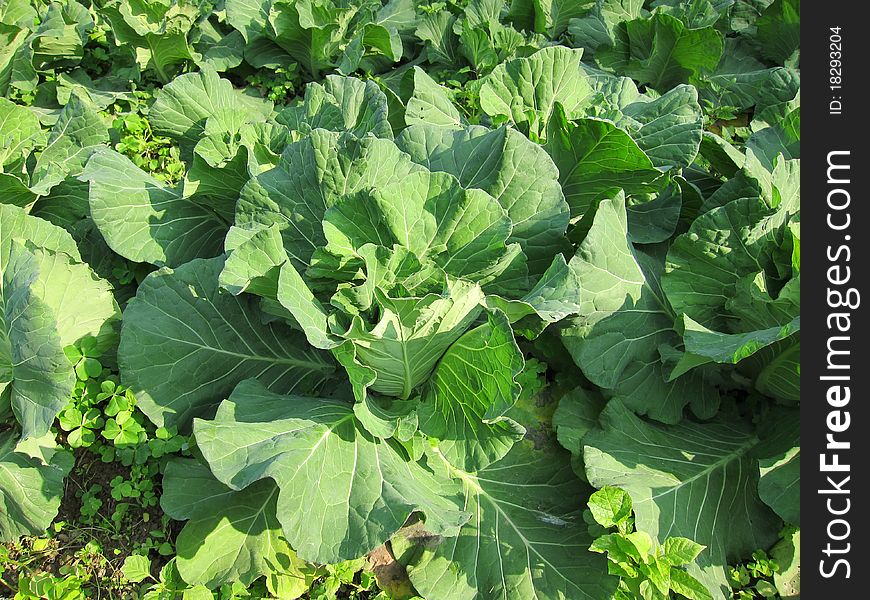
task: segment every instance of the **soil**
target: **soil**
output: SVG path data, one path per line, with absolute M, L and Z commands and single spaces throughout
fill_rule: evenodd
M 126 558 L 148 539 L 150 531 L 161 524 L 159 507 L 150 508 L 151 521 L 146 523 L 141 516 L 141 509 L 132 509 L 123 524 L 116 529 L 111 518 L 119 502 L 112 498 L 110 481 L 119 475 L 129 479 L 131 469 L 116 462 L 104 463 L 96 453 L 80 448 L 75 450 L 75 466 L 65 481 L 64 493 L 55 523 L 64 523 L 60 532 L 53 534 L 46 547 L 38 551 L 33 550 L 34 538 L 26 538 L 19 542 L 6 544 L 10 560 L 18 562 L 26 561 L 26 570 L 32 573 L 43 572 L 59 576 L 63 567 L 71 568 L 76 564 L 89 575 L 95 598 L 129 598 L 135 595 L 132 589 L 121 583 L 120 568 Z M 91 525 L 80 523 L 81 494 L 95 484 L 100 485 L 103 489 L 99 496 L 103 503 Z M 95 543 L 106 561 L 81 559 L 75 555 L 89 543 Z M 2 578 L 12 589 L 17 589 L 20 570 L 16 565 L 9 564 Z M 157 572 L 170 559 L 151 552 L 153 572 Z M 181 524 L 173 522 L 172 539 L 176 536 Z M 0 588 L 0 594 L 10 592 Z

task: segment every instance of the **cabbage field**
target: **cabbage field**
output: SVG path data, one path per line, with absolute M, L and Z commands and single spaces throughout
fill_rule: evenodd
M 0 587 L 0 598 L 38 598 L 462 600 L 618 600 L 799 598 L 800 144 L 800 0 L 0 0 Z

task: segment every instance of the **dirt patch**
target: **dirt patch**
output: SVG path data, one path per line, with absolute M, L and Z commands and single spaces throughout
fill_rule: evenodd
M 148 540 L 151 530 L 160 528 L 160 507 L 148 507 L 149 520 L 145 521 L 143 515 L 145 511 L 131 499 L 117 500 L 111 496 L 111 482 L 117 475 L 129 479 L 131 469 L 118 462 L 103 462 L 99 455 L 86 449 L 75 449 L 75 465 L 65 481 L 64 493 L 55 524 L 62 523 L 59 531 L 50 530 L 49 538 L 24 538 L 17 542 L 6 544 L 9 560 L 2 578 L 10 588 L 17 589 L 19 577 L 24 574 L 47 573 L 57 576 L 73 573 L 87 581 L 85 585 L 95 598 L 129 598 L 134 596 L 133 588 L 122 579 L 120 569 L 125 559 Z M 83 495 L 96 484 L 103 488 L 97 495 L 102 504 L 91 518 L 85 520 L 81 513 Z M 171 558 L 150 552 L 155 574 Z M 117 522 L 111 518 L 122 502 L 130 505 L 123 518 Z M 173 540 L 178 530 L 174 523 L 169 537 Z M 10 592 L 2 588 L 0 594 Z
M 107 556 L 120 557 L 120 562 L 146 541 L 154 524 L 145 522 L 142 518 L 142 510 L 137 506 L 131 508 L 122 522 L 117 526 L 111 519 L 120 503 L 131 504 L 130 500 L 117 501 L 111 495 L 111 481 L 117 476 L 130 478 L 130 469 L 117 462 L 103 463 L 97 454 L 84 450 L 77 450 L 75 467 L 66 481 L 64 494 L 57 520 L 66 522 L 67 526 L 56 537 L 71 543 L 79 542 L 82 547 L 89 541 L 96 541 Z M 94 485 L 103 487 L 98 497 L 102 501 L 102 505 L 93 519 L 93 524 L 85 525 L 80 522 L 82 501 L 80 496 Z M 158 513 L 159 509 L 151 508 L 150 513 Z

